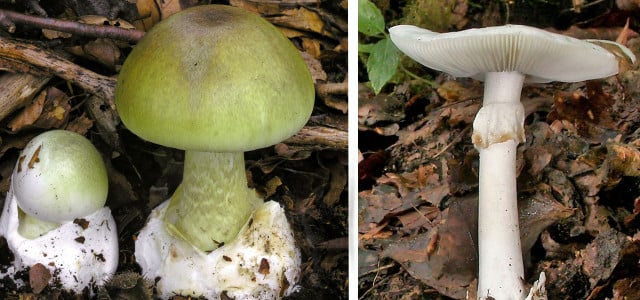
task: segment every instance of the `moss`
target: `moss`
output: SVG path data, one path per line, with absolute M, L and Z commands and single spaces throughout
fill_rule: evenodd
M 467 0 L 415 0 L 408 1 L 403 10 L 404 17 L 403 24 L 410 24 L 438 32 L 444 32 L 453 29 L 461 29 L 467 22 L 465 17 L 468 5 Z

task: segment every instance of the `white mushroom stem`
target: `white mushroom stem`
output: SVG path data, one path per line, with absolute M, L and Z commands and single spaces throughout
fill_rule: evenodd
M 24 237 L 28 239 L 33 239 L 38 237 L 60 226 L 60 223 L 48 222 L 44 221 L 32 216 L 28 214 L 23 211 L 18 207 L 19 222 L 18 233 Z
M 491 296 L 497 299 L 521 299 L 520 295 L 524 292 L 522 285 L 524 273 L 520 243 L 517 203 L 515 159 L 517 144 L 513 139 L 505 142 L 493 144 L 485 149 L 480 149 L 479 209 L 478 232 L 479 256 L 479 281 L 478 285 L 479 293 L 484 297 Z
M 525 76 L 517 72 L 492 72 L 486 74 L 483 106 L 478 113 L 474 122 L 473 142 L 480 154 L 479 187 L 479 229 L 478 233 L 479 253 L 479 271 L 478 296 L 482 298 L 492 297 L 496 299 L 523 299 L 526 294 L 523 284 L 524 272 L 520 242 L 517 203 L 516 178 L 516 153 L 518 143 L 524 140 L 524 112 L 519 98 Z

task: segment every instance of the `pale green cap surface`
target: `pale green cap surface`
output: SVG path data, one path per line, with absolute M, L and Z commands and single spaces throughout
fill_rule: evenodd
M 12 190 L 16 197 L 19 207 L 28 214 L 42 221 L 59 223 L 73 220 L 77 218 L 86 216 L 103 207 L 107 199 L 108 187 L 108 180 L 106 168 L 100 154 L 90 141 L 76 133 L 64 130 L 53 130 L 41 134 L 31 140 L 23 150 L 17 162 L 12 175 Z
M 307 122 L 313 108 L 315 93 L 310 73 L 299 52 L 278 29 L 256 15 L 238 8 L 220 5 L 207 5 L 191 8 L 174 15 L 153 27 L 134 49 L 122 67 L 116 89 L 116 105 L 123 123 L 137 135 L 149 141 L 171 147 L 188 150 L 222 152 L 247 151 L 272 145 L 293 135 Z

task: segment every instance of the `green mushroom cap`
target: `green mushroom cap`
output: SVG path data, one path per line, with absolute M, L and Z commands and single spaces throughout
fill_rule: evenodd
M 187 150 L 218 152 L 232 152 L 247 151 L 272 145 L 293 135 L 307 122 L 313 108 L 315 93 L 310 73 L 299 52 L 277 28 L 256 15 L 235 7 L 220 5 L 207 5 L 190 8 L 174 15 L 153 27 L 133 50 L 122 67 L 116 89 L 116 105 L 122 120 L 128 128 L 143 139 L 167 146 Z
M 17 162 L 12 175 L 12 190 L 16 197 L 18 205 L 25 213 L 41 221 L 57 223 L 67 222 L 91 214 L 104 206 L 107 198 L 108 190 L 108 179 L 107 172 L 100 154 L 90 141 L 76 133 L 64 130 L 53 130 L 41 134 L 34 138 L 26 145 Z

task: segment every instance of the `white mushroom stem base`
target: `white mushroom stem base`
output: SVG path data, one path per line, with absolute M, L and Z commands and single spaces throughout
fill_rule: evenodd
M 535 281 L 529 292 L 529 293 L 525 299 L 526 300 L 548 300 L 545 285 L 546 280 L 546 276 L 544 272 L 540 272 L 539 279 Z
M 162 217 L 166 210 L 169 201 L 165 202 L 153 210 L 146 225 L 137 237 L 135 251 L 136 260 L 142 268 L 144 277 L 156 282 L 156 289 L 159 297 L 166 299 L 176 295 L 198 297 L 203 296 L 209 299 L 220 299 L 226 296 L 232 299 L 278 299 L 293 292 L 300 276 L 300 252 L 295 246 L 293 234 L 283 210 L 278 203 L 271 201 L 265 203 L 257 208 L 240 231 L 236 239 L 209 253 L 197 249 L 183 240 L 172 237 L 167 231 Z M 212 231 L 221 224 L 211 224 Z
M 478 289 L 480 298 L 490 296 L 496 299 L 523 299 L 526 295 L 523 283 L 524 273 L 521 248 L 518 218 L 516 184 L 516 173 L 515 164 L 517 144 L 513 139 L 505 142 L 493 144 L 484 149 L 480 148 L 479 211 L 478 229 L 479 263 L 479 276 Z
M 90 292 L 93 293 L 92 286 L 102 285 L 115 273 L 118 263 L 118 242 L 116 225 L 109 208 L 105 207 L 90 215 L 79 219 L 82 222 L 67 222 L 37 238 L 27 239 L 18 232 L 19 222 L 19 211 L 15 197 L 10 189 L 6 198 L 0 222 L 0 235 L 5 237 L 8 246 L 14 257 L 13 266 L 0 276 L 12 276 L 19 272 L 39 263 L 47 267 L 53 276 L 50 282 L 58 282 L 65 289 L 79 293 L 88 287 Z M 15 283 L 19 286 L 26 284 L 17 278 Z

